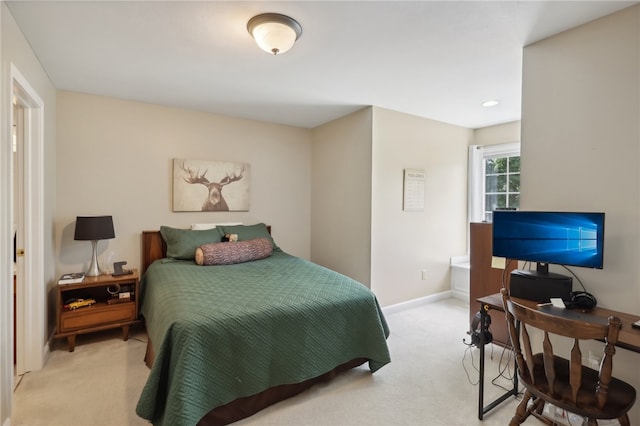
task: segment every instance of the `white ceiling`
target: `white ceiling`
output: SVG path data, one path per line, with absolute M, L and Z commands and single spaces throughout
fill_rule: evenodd
M 520 119 L 522 55 L 523 46 L 637 3 L 621 1 L 441 1 L 299 1 L 281 2 L 259 1 L 69 1 L 8 1 L 9 8 L 56 88 L 311 128 L 366 106 L 372 105 L 471 128 L 476 128 Z M 287 14 L 300 22 L 304 32 L 291 51 L 276 57 L 261 51 L 245 29 L 250 17 L 266 11 Z M 499 99 L 499 106 L 484 109 L 480 104 L 489 99 Z

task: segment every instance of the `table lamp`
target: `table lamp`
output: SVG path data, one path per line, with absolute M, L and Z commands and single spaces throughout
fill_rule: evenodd
M 87 240 L 92 242 L 92 259 L 88 270 L 86 273 L 87 276 L 100 276 L 103 272 L 98 264 L 97 253 L 97 246 L 98 240 L 109 239 L 115 238 L 112 216 L 77 216 L 76 223 L 74 240 Z

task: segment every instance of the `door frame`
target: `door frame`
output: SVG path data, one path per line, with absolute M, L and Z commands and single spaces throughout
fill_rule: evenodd
M 15 65 L 11 63 L 10 76 L 10 119 L 12 124 L 14 115 L 14 102 L 22 109 L 23 135 L 23 165 L 11 165 L 11 177 L 13 181 L 13 168 L 21 166 L 21 177 L 24 203 L 20 220 L 20 226 L 23 232 L 23 246 L 25 253 L 23 261 L 19 262 L 16 309 L 16 373 L 20 374 L 42 368 L 49 349 L 45 338 L 47 322 L 45 300 L 47 285 L 45 278 L 44 253 L 44 102 Z M 10 224 L 17 223 L 13 217 L 13 206 L 14 198 L 13 193 L 10 198 L 12 205 L 10 213 Z

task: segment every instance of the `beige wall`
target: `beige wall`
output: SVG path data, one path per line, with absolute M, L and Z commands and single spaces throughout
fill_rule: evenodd
M 275 239 L 287 252 L 307 258 L 351 276 L 367 285 L 373 282 L 382 305 L 389 305 L 449 290 L 449 258 L 465 250 L 466 149 L 474 131 L 434 121 L 378 108 L 368 108 L 313 130 L 294 128 L 90 95 L 61 91 L 58 95 L 58 186 L 56 226 L 57 273 L 85 269 L 89 260 L 90 244 L 73 240 L 75 217 L 79 215 L 112 214 L 117 238 L 99 243 L 99 258 L 102 265 L 111 266 L 114 261 L 126 260 L 130 266 L 140 266 L 140 231 L 166 225 L 185 227 L 194 222 L 241 221 L 248 223 L 263 221 L 272 225 Z M 252 190 L 251 211 L 247 213 L 172 213 L 171 208 L 171 158 L 191 158 L 250 162 L 252 167 Z M 423 212 L 402 212 L 402 172 L 404 168 L 424 168 L 427 172 L 427 209 Z M 427 280 L 421 280 L 421 269 L 427 269 Z M 377 249 L 372 250 L 372 241 L 376 241 Z
M 475 129 L 473 133 L 473 144 L 482 146 L 515 142 L 519 142 L 521 135 L 521 122 L 519 121 L 512 122 L 496 125 L 483 128 Z
M 467 147 L 472 141 L 474 131 L 444 123 L 374 107 L 373 111 L 372 194 L 372 226 L 371 287 L 384 306 L 414 299 L 450 290 L 449 271 L 450 257 L 466 252 Z M 405 168 L 422 169 L 426 170 L 425 209 L 420 212 L 407 212 L 402 210 L 403 194 L 403 172 Z M 423 268 L 427 270 L 426 280 L 420 279 Z
M 606 212 L 604 270 L 574 269 L 589 292 L 593 293 L 602 307 L 639 314 L 640 298 L 640 175 L 638 165 L 640 158 L 640 133 L 638 124 L 640 117 L 640 7 L 636 6 L 524 48 L 524 78 L 523 83 L 521 204 L 523 208 L 536 209 L 602 211 Z M 640 389 L 640 371 L 637 367 L 639 355 L 619 348 L 614 361 L 614 375 L 621 377 Z M 631 416 L 631 424 L 640 424 L 640 404 L 636 403 Z M 576 282 L 573 289 L 581 289 Z
M 286 252 L 309 259 L 310 215 L 311 138 L 308 130 L 115 99 L 62 91 L 58 95 L 58 187 L 55 237 L 58 273 L 82 270 L 89 265 L 90 243 L 73 240 L 76 215 L 113 215 L 116 239 L 99 242 L 99 260 L 103 266 L 111 267 L 114 261 L 126 260 L 131 267 L 140 267 L 141 231 L 166 225 L 185 228 L 195 222 L 219 222 L 238 221 L 248 224 L 263 222 L 272 225 L 273 238 Z M 251 204 L 249 212 L 172 212 L 172 158 L 247 162 L 251 164 Z
M 355 279 L 366 285 L 370 285 L 371 263 L 371 159 L 372 108 L 367 108 L 319 127 L 313 130 L 312 169 L 311 259 L 317 263 L 338 271 Z

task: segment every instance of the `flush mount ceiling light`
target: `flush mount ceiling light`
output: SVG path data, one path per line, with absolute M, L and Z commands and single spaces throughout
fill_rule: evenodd
M 266 13 L 255 16 L 248 21 L 247 25 L 247 29 L 254 39 L 260 48 L 267 52 L 275 55 L 283 53 L 289 50 L 302 33 L 302 27 L 297 21 L 290 17 L 285 15 L 274 13 Z
M 499 104 L 499 101 L 497 100 L 487 100 L 482 103 L 481 106 L 486 107 L 491 107 L 495 106 Z

